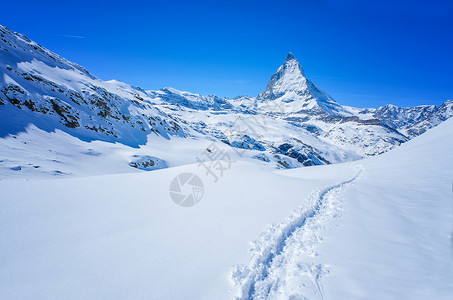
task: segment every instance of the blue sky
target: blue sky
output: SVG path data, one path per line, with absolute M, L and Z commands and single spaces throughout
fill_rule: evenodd
M 402 106 L 429 104 L 440 104 L 447 99 L 453 99 L 453 1 L 352 1 L 348 0 L 276 1 L 120 1 L 9 1 L 2 4 L 2 24 L 29 37 L 49 49 L 85 67 L 103 80 L 116 79 L 147 89 L 157 89 L 168 86 L 197 93 L 232 97 L 245 94 L 254 96 L 265 89 L 267 82 L 290 51 L 299 59 L 307 75 L 313 82 L 333 96 L 340 104 L 362 107 L 376 107 L 389 103 Z

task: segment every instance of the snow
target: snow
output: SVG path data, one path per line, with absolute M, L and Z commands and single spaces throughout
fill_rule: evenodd
M 234 286 L 231 276 L 239 283 L 236 265 L 245 266 L 252 264 L 262 248 L 274 251 L 270 274 L 260 286 L 272 286 L 270 299 L 295 299 L 295 295 L 318 299 L 320 290 L 325 298 L 346 299 L 381 298 L 392 299 L 427 297 L 446 299 L 453 291 L 450 234 L 452 228 L 451 207 L 452 152 L 453 145 L 449 137 L 453 128 L 451 119 L 397 149 L 381 156 L 350 163 L 273 172 L 259 165 L 238 161 L 215 183 L 197 164 L 187 165 L 149 172 L 138 171 L 134 173 L 45 179 L 29 177 L 25 179 L 12 177 L 1 180 L 0 223 L 0 296 L 5 299 L 44 298 L 175 299 L 185 298 L 208 299 L 229 299 L 240 294 L 242 286 Z M 184 172 L 196 173 L 203 181 L 206 190 L 200 203 L 190 208 L 181 208 L 171 201 L 168 190 L 171 179 Z M 248 253 L 249 241 L 259 240 L 251 253 L 252 261 Z
M 0 68 L 4 74 L 0 79 L 0 299 L 322 299 L 449 299 L 453 293 L 452 231 L 453 127 L 453 101 L 446 101 L 441 107 L 427 106 L 400 108 L 390 105 L 377 109 L 344 108 L 308 79 L 292 53 L 271 79 L 265 92 L 256 97 L 220 98 L 166 88 L 156 91 L 146 91 L 116 80 L 102 81 L 78 66 L 0 25 Z M 170 196 L 171 182 L 185 172 L 199 177 L 204 187 L 202 200 L 192 207 L 179 207 Z M 229 166 L 214 175 L 205 169 L 205 158 L 220 155 Z M 79 127 L 70 128 L 63 124 L 69 114 L 80 122 Z M 297 169 L 306 163 L 327 165 Z M 183 186 L 182 191 L 194 190 L 193 186 Z M 62 106 L 55 110 L 54 101 Z M 37 106 L 27 104 L 32 99 Z M 275 171 L 287 167 L 296 169 Z
M 357 168 L 357 175 L 342 184 L 333 186 L 312 196 L 317 201 L 311 210 L 298 212 L 278 226 L 265 231 L 265 238 L 257 241 L 259 251 L 255 251 L 248 267 L 237 267 L 233 277 L 243 289 L 238 295 L 245 299 L 339 299 L 449 299 L 453 291 L 453 262 L 451 258 L 453 247 L 451 237 L 453 226 L 452 184 L 453 174 L 453 144 L 449 137 L 453 129 L 453 120 L 449 120 L 421 136 L 397 149 L 377 157 L 348 164 L 346 168 Z M 346 164 L 289 170 L 278 173 L 304 178 L 318 178 L 321 173 L 344 172 Z
M 253 165 L 239 163 L 215 184 L 195 165 L 136 174 L 89 177 L 71 179 L 37 180 L 1 180 L 0 187 L 2 191 L 1 214 L 2 241 L 1 251 L 0 292 L 2 298 L 17 299 L 33 297 L 74 299 L 87 298 L 120 298 L 149 299 L 150 295 L 157 299 L 202 298 L 206 299 L 221 298 L 231 293 L 231 287 L 228 277 L 232 265 L 239 262 L 246 262 L 248 242 L 254 239 L 264 226 L 286 216 L 287 208 L 296 208 L 301 200 L 296 196 L 281 198 L 281 190 L 291 191 L 293 195 L 312 188 L 312 183 L 301 183 L 262 170 Z M 205 185 L 205 195 L 199 204 L 192 208 L 180 208 L 169 199 L 168 188 L 173 177 L 184 172 L 198 172 Z
M 444 123 L 395 150 L 370 160 L 363 161 L 366 172 L 360 182 L 344 192 L 345 213 L 341 218 L 340 228 L 325 235 L 326 243 L 319 248 L 319 257 L 333 270 L 324 283 L 326 298 L 361 299 L 370 295 L 377 299 L 449 299 L 453 293 L 453 263 L 452 258 L 453 202 L 452 193 L 453 171 L 453 144 L 450 137 L 453 130 L 453 120 L 449 120 Z

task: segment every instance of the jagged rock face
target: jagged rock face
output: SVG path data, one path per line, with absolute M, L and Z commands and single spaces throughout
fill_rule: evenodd
M 439 107 L 438 112 L 438 116 L 443 119 L 441 120 L 443 121 L 453 116 L 453 100 L 447 100 Z
M 81 139 L 110 141 L 135 146 L 146 143 L 148 136 L 154 134 L 167 138 L 172 135 L 201 138 L 225 143 L 251 158 L 283 168 L 335 163 L 354 160 L 369 155 L 376 155 L 389 150 L 445 120 L 453 115 L 453 101 L 446 101 L 441 107 L 427 106 L 403 108 L 388 105 L 377 109 L 362 109 L 343 107 L 311 82 L 306 76 L 298 60 L 290 53 L 269 82 L 265 91 L 256 97 L 243 96 L 231 99 L 214 96 L 204 96 L 169 88 L 149 92 L 118 81 L 102 81 L 77 64 L 72 63 L 19 34 L 0 25 L 0 137 L 22 131 L 31 123 L 42 129 L 50 131 L 60 129 Z M 144 161 L 144 167 L 150 167 L 151 163 Z M 140 162 L 132 162 L 138 166 Z
M 164 168 L 168 167 L 167 163 L 161 159 L 159 158 L 147 155 L 133 155 L 129 164 L 130 166 L 141 170 L 150 171 Z
M 399 107 L 392 105 L 388 105 L 381 107 L 374 112 L 374 116 L 384 124 L 410 137 L 414 137 L 419 135 L 449 118 L 453 115 L 453 101 L 448 100 L 439 107 L 432 105 L 428 105 L 413 107 Z

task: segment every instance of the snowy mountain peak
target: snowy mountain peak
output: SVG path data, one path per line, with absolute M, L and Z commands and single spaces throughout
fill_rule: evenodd
M 307 88 L 307 79 L 305 78 L 303 70 L 298 60 L 290 53 L 289 53 L 284 63 L 278 68 L 277 72 L 273 74 L 267 86 L 265 91 L 258 96 L 260 98 L 270 100 L 274 100 L 282 96 L 288 92 L 304 93 Z
M 286 113 L 298 113 L 302 112 L 312 114 L 345 115 L 350 115 L 342 106 L 337 103 L 326 93 L 317 87 L 305 76 L 304 71 L 299 62 L 290 51 L 287 56 L 285 61 L 271 78 L 264 92 L 258 95 L 258 99 L 266 101 L 267 100 L 273 101 Z

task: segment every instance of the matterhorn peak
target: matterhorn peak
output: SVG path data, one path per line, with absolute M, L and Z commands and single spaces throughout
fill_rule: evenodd
M 280 97 L 287 92 L 292 91 L 299 92 L 307 88 L 307 80 L 304 74 L 304 72 L 299 62 L 291 52 L 289 52 L 286 57 L 285 61 L 278 69 L 276 73 L 274 73 L 269 82 L 265 91 L 259 95 L 259 98 L 264 98 L 272 100 Z
M 307 79 L 299 62 L 291 52 L 286 55 L 286 59 L 271 78 L 267 86 L 265 91 L 258 95 L 258 99 L 265 100 L 276 100 L 282 104 L 281 106 L 285 107 L 285 111 L 292 112 L 310 111 L 313 113 L 342 114 L 343 108 L 338 104 L 327 94 L 317 87 L 308 79 Z

